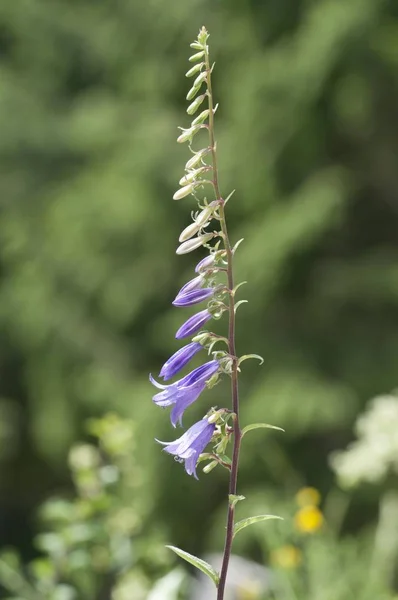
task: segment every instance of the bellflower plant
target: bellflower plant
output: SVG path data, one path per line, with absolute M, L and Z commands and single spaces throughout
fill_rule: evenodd
M 194 268 L 196 276 L 183 286 L 171 304 L 180 308 L 206 303 L 206 307 L 187 319 L 175 334 L 177 341 L 191 337 L 191 341 L 176 352 L 164 363 L 159 375 L 166 381 L 172 378 L 184 368 L 202 348 L 212 358 L 172 384 L 162 385 L 151 376 L 149 381 L 160 390 L 153 397 L 153 402 L 160 407 L 171 408 L 170 418 L 173 426 L 181 425 L 184 412 L 209 388 L 215 385 L 224 377 L 229 378 L 231 383 L 231 407 L 203 409 L 204 417 L 190 427 L 177 440 L 168 442 L 157 441 L 164 446 L 164 451 L 174 456 L 177 461 L 183 463 L 187 474 L 197 478 L 196 468 L 201 461 L 208 461 L 202 472 L 208 473 L 220 465 L 229 471 L 228 508 L 223 560 L 219 573 L 208 563 L 174 546 L 169 546 L 174 552 L 209 576 L 217 587 L 217 600 L 223 600 L 233 538 L 240 530 L 256 522 L 278 517 L 271 515 L 260 515 L 235 522 L 235 506 L 245 497 L 237 494 L 237 484 L 239 457 L 242 439 L 246 433 L 260 427 L 280 429 L 263 423 L 241 426 L 238 383 L 241 362 L 250 358 L 263 359 L 254 353 L 238 357 L 235 346 L 235 323 L 237 307 L 246 300 L 235 301 L 236 293 L 241 284 L 235 285 L 233 266 L 234 255 L 241 241 L 231 246 L 226 219 L 226 205 L 232 194 L 224 198 L 220 190 L 214 122 L 217 107 L 214 103 L 212 88 L 212 74 L 214 66 L 210 64 L 208 41 L 209 34 L 203 26 L 191 47 L 196 52 L 188 59 L 193 65 L 185 75 L 194 79 L 186 98 L 190 103 L 187 109 L 188 115 L 195 115 L 200 107 L 205 106 L 187 129 L 181 129 L 177 143 L 188 143 L 192 155 L 185 165 L 185 172 L 179 182 L 181 187 L 174 193 L 173 200 L 194 198 L 198 208 L 192 214 L 192 222 L 181 232 L 176 252 L 179 256 L 203 247 L 207 253 Z M 220 319 L 224 313 L 228 313 L 228 335 L 224 337 L 201 328 L 213 319 Z M 193 145 L 204 133 L 207 139 L 196 150 Z M 204 193 L 209 190 L 213 198 L 210 202 Z M 213 449 L 205 451 L 210 444 Z

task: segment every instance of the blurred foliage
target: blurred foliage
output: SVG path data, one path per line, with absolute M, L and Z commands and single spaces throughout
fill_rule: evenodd
M 151 585 L 149 577 L 170 563 L 169 557 L 161 542 L 161 536 L 144 529 L 145 518 L 152 507 L 148 501 L 143 505 L 141 496 L 137 493 L 143 476 L 142 469 L 136 462 L 135 434 L 133 424 L 110 413 L 103 418 L 89 422 L 89 430 L 98 444 L 80 444 L 73 446 L 69 454 L 69 462 L 76 493 L 70 498 L 51 498 L 40 508 L 40 518 L 44 531 L 37 536 L 35 542 L 42 555 L 30 562 L 23 573 L 19 556 L 13 551 L 7 551 L 0 555 L 0 582 L 7 590 L 15 593 L 12 599 L 38 600 L 44 598 L 51 600 L 75 600 L 81 598 L 107 598 L 112 596 L 112 600 L 146 600 Z
M 168 4 L 159 0 L 79 1 L 22 0 L 0 3 L 0 210 L 0 389 L 1 543 L 18 545 L 24 557 L 33 558 L 31 539 L 34 510 L 47 495 L 69 495 L 72 484 L 65 465 L 69 446 L 82 434 L 82 419 L 112 410 L 133 420 L 142 479 L 135 491 L 145 509 L 143 518 L 165 540 L 194 553 L 222 548 L 226 477 L 216 472 L 193 482 L 152 440 L 172 438 L 167 416 L 152 405 L 147 376 L 179 347 L 173 336 L 183 314 L 169 306 L 177 288 L 191 276 L 193 257 L 175 257 L 178 234 L 189 222 L 190 203 L 170 201 L 186 160 L 185 149 L 176 145 L 177 125 L 186 126 L 185 97 L 189 84 L 184 77 L 190 42 L 204 23 L 211 33 L 215 94 L 220 104 L 216 122 L 223 193 L 236 189 L 228 214 L 233 239 L 246 238 L 237 255 L 238 278 L 250 282 L 243 290 L 250 303 L 239 311 L 237 351 L 264 355 L 266 366 L 245 365 L 241 381 L 244 424 L 263 420 L 285 428 L 287 434 L 252 432 L 243 449 L 239 492 L 280 515 L 299 487 L 310 483 L 333 498 L 330 511 L 340 511 L 327 458 L 331 451 L 344 447 L 352 437 L 352 425 L 367 400 L 397 386 L 398 318 L 398 135 L 398 4 L 393 0 L 178 0 Z M 346 535 L 375 523 L 382 484 L 350 492 L 340 531 Z M 208 393 L 188 414 L 186 424 L 203 415 L 203 406 L 228 403 L 227 384 Z M 249 531 L 243 552 L 263 561 L 262 541 Z

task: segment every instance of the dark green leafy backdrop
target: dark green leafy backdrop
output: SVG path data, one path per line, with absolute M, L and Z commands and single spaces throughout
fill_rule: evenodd
M 237 278 L 249 281 L 240 294 L 249 300 L 238 312 L 238 351 L 264 355 L 265 366 L 245 363 L 241 380 L 243 422 L 264 421 L 283 426 L 287 434 L 254 432 L 243 449 L 240 492 L 276 513 L 302 485 L 313 485 L 326 494 L 335 480 L 327 461 L 330 451 L 347 446 L 356 415 L 373 395 L 389 392 L 398 382 L 398 4 L 393 0 L 103 0 L 4 0 L 0 5 L 0 469 L 0 544 L 16 545 L 31 557 L 36 506 L 50 494 L 70 489 L 66 458 L 71 443 L 84 435 L 84 420 L 111 410 L 136 422 L 139 461 L 145 472 L 140 489 L 151 530 L 162 531 L 165 539 L 192 551 L 219 550 L 227 476 L 216 471 L 196 482 L 158 448 L 153 438 L 172 439 L 174 435 L 166 414 L 152 405 L 148 371 L 156 374 L 166 358 L 178 348 L 173 334 L 189 311 L 174 309 L 169 304 L 201 255 L 175 256 L 178 234 L 188 224 L 192 201 L 171 201 L 187 159 L 186 148 L 176 145 L 177 127 L 190 124 L 185 109 L 188 46 L 204 23 L 210 32 L 216 98 L 220 103 L 216 120 L 222 191 L 235 193 L 227 207 L 232 239 L 245 238 L 237 254 Z M 375 515 L 375 492 L 356 494 L 344 526 L 349 532 Z M 229 403 L 227 383 L 206 394 L 186 416 L 187 426 L 211 406 Z M 240 549 L 256 557 L 256 542 L 249 538 Z

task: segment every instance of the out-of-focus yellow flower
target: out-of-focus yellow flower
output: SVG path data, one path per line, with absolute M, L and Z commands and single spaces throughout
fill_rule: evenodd
M 302 554 L 299 548 L 292 545 L 285 545 L 271 552 L 270 559 L 271 562 L 274 566 L 285 569 L 294 569 L 301 563 L 302 559 Z
M 296 514 L 294 520 L 296 529 L 303 533 L 312 533 L 318 531 L 322 526 L 324 522 L 324 518 L 322 513 L 318 507 L 314 506 L 303 506 Z
M 262 595 L 262 591 L 258 582 L 246 581 L 240 584 L 237 590 L 237 600 L 258 600 Z
M 321 500 L 321 496 L 318 490 L 312 487 L 304 487 L 299 490 L 295 497 L 296 502 L 299 506 L 303 507 L 308 506 L 318 506 Z

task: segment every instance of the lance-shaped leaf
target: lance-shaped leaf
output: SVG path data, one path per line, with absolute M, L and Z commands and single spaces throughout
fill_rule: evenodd
M 258 515 L 256 516 L 247 518 L 237 522 L 234 526 L 233 536 L 234 536 L 240 531 L 248 526 L 259 522 L 274 519 L 284 520 L 281 517 L 273 515 Z
M 284 432 L 286 431 L 282 428 L 270 424 L 264 423 L 255 423 L 246 426 L 243 428 L 241 433 L 242 437 L 248 432 L 255 429 L 264 428 L 276 430 Z
M 178 548 L 178 547 L 167 545 L 166 547 L 170 549 L 180 557 L 200 570 L 210 578 L 214 583 L 217 588 L 219 581 L 219 575 L 211 565 L 205 561 Z

